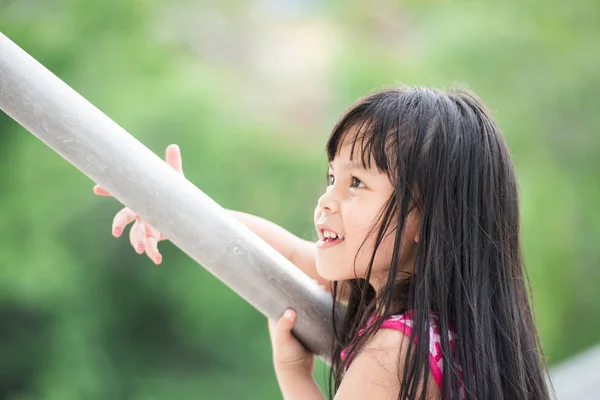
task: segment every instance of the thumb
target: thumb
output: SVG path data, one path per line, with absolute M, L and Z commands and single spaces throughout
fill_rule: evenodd
M 291 309 L 287 309 L 282 316 L 277 322 L 275 329 L 276 331 L 276 338 L 282 342 L 286 342 L 293 339 L 291 331 L 296 321 L 296 315 L 295 311 Z

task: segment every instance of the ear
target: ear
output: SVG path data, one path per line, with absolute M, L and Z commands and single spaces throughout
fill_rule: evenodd
M 421 225 L 421 221 L 420 214 L 416 208 L 413 208 L 407 217 L 407 222 L 410 227 L 409 231 L 411 236 L 412 236 L 415 243 L 419 243 L 419 237 Z

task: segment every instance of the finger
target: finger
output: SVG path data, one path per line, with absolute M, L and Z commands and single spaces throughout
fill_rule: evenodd
M 132 210 L 127 207 L 125 207 L 118 212 L 115 216 L 112 223 L 112 233 L 116 238 L 120 237 L 124 230 L 126 226 L 132 222 L 136 219 L 136 214 Z
M 272 319 L 268 318 L 268 328 L 270 336 L 274 340 L 282 340 L 287 334 L 291 334 L 291 330 L 294 325 L 295 321 L 295 314 L 293 310 L 289 309 L 280 317 L 280 319 L 276 321 Z M 293 321 L 289 319 L 289 314 L 285 314 L 289 311 L 293 317 Z
M 96 195 L 103 196 L 112 196 L 107 190 L 103 188 L 99 185 L 95 185 L 93 189 L 93 190 Z
M 137 216 L 135 221 L 130 231 L 130 242 L 133 247 L 138 254 L 143 254 L 145 247 L 144 241 L 145 237 L 145 227 L 143 222 Z
M 157 241 L 158 242 L 167 238 L 157 229 L 145 221 L 145 232 L 147 237 L 154 237 Z
M 162 257 L 158 251 L 157 244 L 157 240 L 155 237 L 146 235 L 144 239 L 144 243 L 147 256 L 157 265 L 161 263 Z
M 277 322 L 276 327 L 276 336 L 281 340 L 287 341 L 287 340 L 291 339 L 291 331 L 296 321 L 296 313 L 291 309 L 287 309 L 281 317 Z
M 180 150 L 179 146 L 175 144 L 172 144 L 167 147 L 166 154 L 166 161 L 170 166 L 183 175 L 182 163 L 182 159 Z

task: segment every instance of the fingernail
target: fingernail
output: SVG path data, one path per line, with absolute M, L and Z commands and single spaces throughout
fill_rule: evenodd
M 284 316 L 286 319 L 291 320 L 292 320 L 293 316 L 293 314 L 292 310 L 289 309 L 285 311 Z
M 116 237 L 120 237 L 123 231 L 121 228 L 117 227 L 116 226 L 113 230 L 113 235 Z
M 160 264 L 162 260 L 162 256 L 161 255 L 157 255 L 154 260 L 156 264 Z
M 135 251 L 139 254 L 141 254 L 143 252 L 144 248 L 143 243 L 141 242 L 137 242 L 135 247 Z

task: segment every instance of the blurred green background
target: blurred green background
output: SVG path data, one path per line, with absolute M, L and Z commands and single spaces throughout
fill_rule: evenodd
M 340 114 L 358 97 L 379 88 L 402 83 L 448 88 L 455 83 L 465 84 L 482 97 L 506 135 L 519 178 L 524 252 L 535 299 L 535 311 L 543 345 L 551 365 L 600 342 L 600 212 L 600 112 L 600 4 L 596 0 L 472 2 L 425 1 L 324 2 L 293 0 L 233 1 L 91 0 L 5 0 L 0 3 L 0 30 L 161 157 L 170 142 L 181 145 L 186 177 L 223 206 L 266 217 L 304 238 L 314 238 L 311 213 L 324 186 L 326 162 L 324 147 L 329 131 Z M 94 183 L 4 114 L 0 113 L 0 393 L 2 399 L 272 399 L 281 398 L 272 367 L 266 319 L 168 241 L 159 245 L 165 259 L 160 267 L 134 252 L 125 236 L 118 240 L 111 236 L 111 219 L 122 206 L 114 199 L 93 196 Z M 322 385 L 325 367 L 319 362 L 315 374 Z

